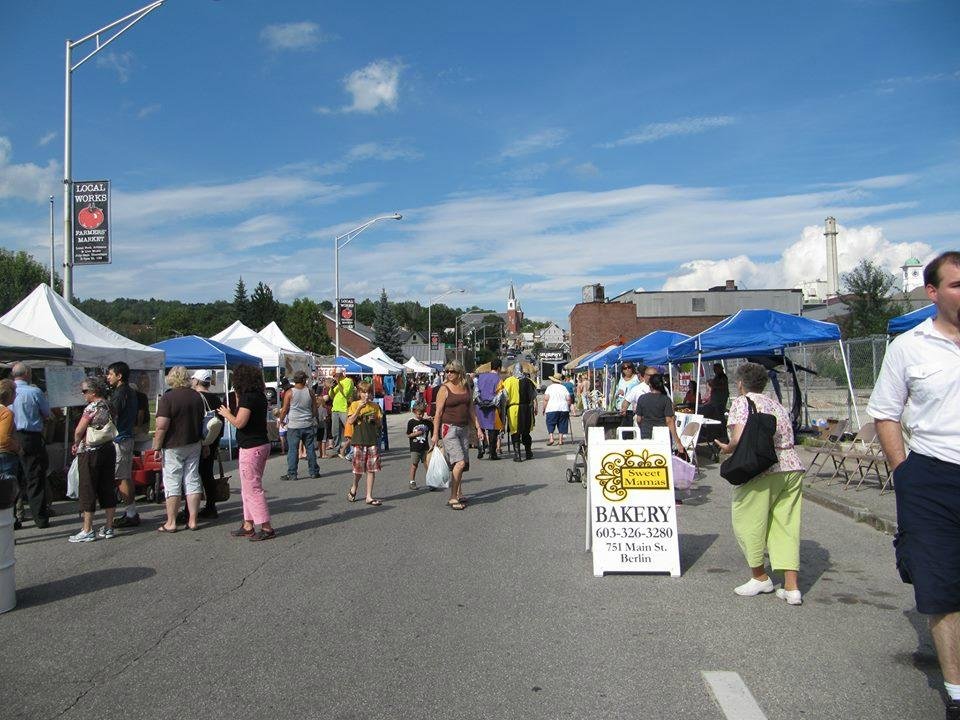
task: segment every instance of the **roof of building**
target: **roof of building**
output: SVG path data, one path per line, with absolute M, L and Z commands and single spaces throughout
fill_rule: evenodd
M 921 262 L 918 258 L 914 257 L 909 257 L 904 263 L 902 267 L 909 267 L 922 266 Z

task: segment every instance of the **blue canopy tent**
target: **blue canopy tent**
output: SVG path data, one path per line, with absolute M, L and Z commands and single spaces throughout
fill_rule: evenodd
M 180 365 L 189 368 L 230 368 L 242 364 L 262 366 L 261 358 L 241 351 L 217 341 L 193 335 L 189 335 L 170 339 L 153 344 L 152 347 L 163 350 L 166 354 L 166 363 L 167 367 Z
M 908 331 L 928 318 L 936 316 L 936 305 L 932 304 L 927 306 L 888 320 L 887 333 L 891 335 L 899 334 Z
M 262 367 L 262 362 L 260 358 L 241 351 L 217 341 L 194 335 L 190 335 L 170 339 L 153 344 L 152 347 L 165 351 L 165 362 L 168 367 L 181 366 L 188 368 L 196 368 L 209 369 L 222 367 L 224 371 L 224 382 L 226 387 L 228 369 L 244 364 Z M 224 438 L 227 442 L 228 452 L 232 458 L 233 440 L 232 426 L 225 422 Z
M 591 369 L 595 369 L 616 364 L 618 356 L 618 352 L 621 346 L 617 345 L 611 345 L 594 354 L 592 357 L 586 359 L 581 365 L 585 365 Z
M 373 369 L 369 366 L 344 356 L 336 356 L 332 363 L 338 368 L 342 368 L 346 374 L 352 374 L 357 375 L 366 373 L 371 374 Z
M 858 427 L 860 422 L 847 360 L 843 347 L 839 327 L 835 324 L 763 309 L 741 310 L 700 333 L 670 347 L 667 354 L 671 362 L 688 362 L 697 361 L 697 378 L 703 360 L 708 360 L 761 355 L 783 354 L 784 348 L 803 344 L 834 341 L 838 343 L 845 370 L 851 400 Z
M 669 347 L 691 337 L 678 332 L 663 330 L 656 330 L 632 341 L 621 347 L 619 358 L 621 362 L 627 361 L 642 362 L 647 365 L 661 365 L 667 363 L 669 359 L 668 354 Z

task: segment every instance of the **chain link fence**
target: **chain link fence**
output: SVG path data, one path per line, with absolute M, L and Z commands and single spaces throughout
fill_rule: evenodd
M 796 364 L 813 372 L 798 371 L 800 391 L 805 399 L 803 425 L 815 424 L 819 420 L 847 419 L 854 430 L 869 419 L 866 414 L 866 407 L 881 368 L 887 345 L 887 337 L 882 335 L 844 340 L 842 356 L 838 343 L 811 344 L 787 350 L 787 356 Z M 785 405 L 789 407 L 793 400 L 794 391 L 787 375 L 780 373 L 780 381 L 787 383 L 782 388 Z M 849 365 L 853 394 L 852 398 L 847 384 L 843 354 Z

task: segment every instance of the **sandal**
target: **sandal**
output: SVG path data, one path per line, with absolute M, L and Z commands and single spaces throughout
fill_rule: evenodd
M 458 511 L 463 510 L 467 507 L 465 504 L 459 501 L 451 501 L 447 503 L 449 508 L 453 509 Z
M 172 534 L 177 532 L 177 528 L 172 529 L 168 529 L 165 525 L 161 525 L 161 526 L 157 528 L 157 532 L 161 533 L 165 533 Z
M 348 501 L 352 503 L 356 501 L 357 499 L 357 495 L 356 491 L 348 491 L 347 496 Z
M 268 540 L 276 537 L 276 532 L 274 529 L 266 530 L 262 529 L 257 533 L 253 534 L 249 539 L 251 542 L 255 542 Z
M 241 527 L 230 531 L 230 536 L 240 538 L 245 537 L 250 537 L 254 536 L 256 532 L 254 526 L 248 529 L 241 526 Z
M 549 439 L 546 441 L 546 445 L 548 446 L 552 446 L 554 443 L 555 442 L 551 439 Z
M 381 500 L 377 499 L 373 499 L 369 500 L 366 500 L 365 503 L 366 505 L 379 507 L 383 504 Z

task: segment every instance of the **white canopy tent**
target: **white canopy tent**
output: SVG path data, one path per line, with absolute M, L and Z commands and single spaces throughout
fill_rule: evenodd
M 287 374 L 291 374 L 297 369 L 311 369 L 314 365 L 313 356 L 302 351 L 286 350 L 237 320 L 222 331 L 211 337 L 211 339 L 260 358 L 265 368 L 283 368 Z
M 415 357 L 411 356 L 409 360 L 403 365 L 407 370 L 415 373 L 432 375 L 435 372 L 433 368 L 419 361 Z
M 404 366 L 392 360 L 381 348 L 378 347 L 363 355 L 355 359 L 359 362 L 368 365 L 373 369 L 373 373 L 377 375 L 397 375 L 403 373 L 406 369 Z
M 42 284 L 0 319 L 0 323 L 14 329 L 34 336 L 60 347 L 72 350 L 72 364 L 87 367 L 105 367 L 111 363 L 121 361 L 138 370 L 163 370 L 166 355 L 162 351 L 133 341 L 111 330 L 69 304 L 46 284 Z
M 269 324 L 259 331 L 259 334 L 268 341 L 285 351 L 290 352 L 307 354 L 306 352 L 291 341 L 280 328 L 275 321 L 271 321 Z

